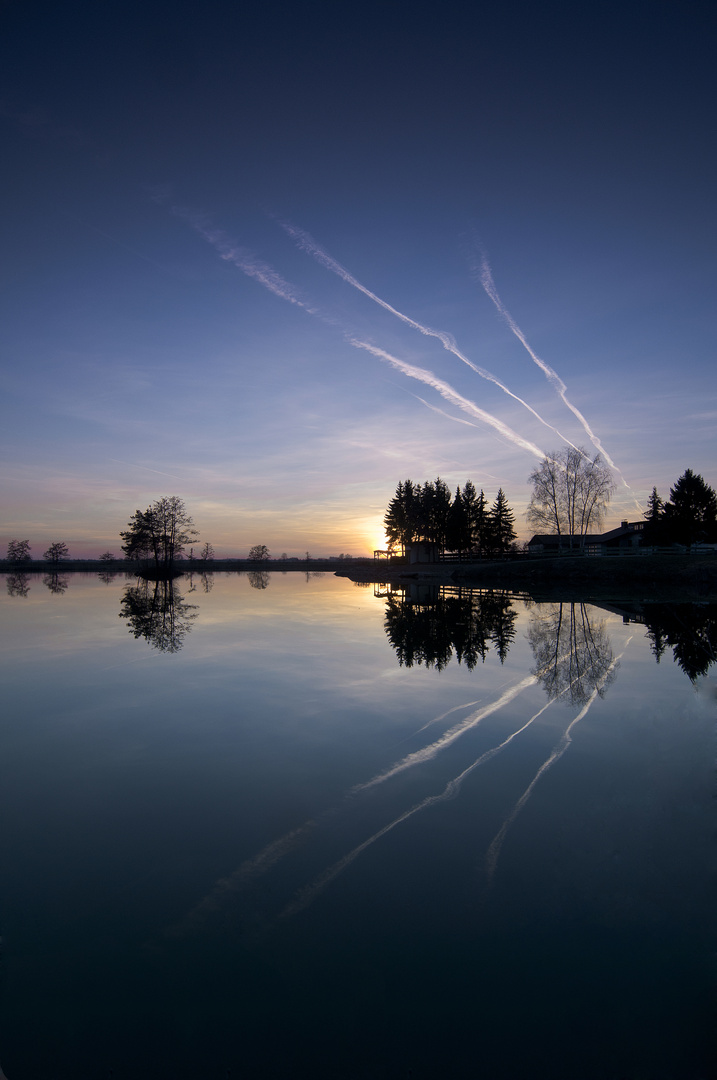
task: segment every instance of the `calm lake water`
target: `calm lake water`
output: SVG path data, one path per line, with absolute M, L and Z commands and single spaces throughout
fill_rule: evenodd
M 714 1076 L 715 896 L 713 855 L 717 613 L 715 607 L 634 609 L 531 602 L 504 595 L 360 587 L 331 575 L 277 574 L 182 578 L 172 591 L 94 575 L 5 577 L 1 605 L 3 684 L 0 868 L 0 1062 L 9 1080 L 84 1080 L 88 1078 L 477 1078 L 496 1080 L 705 1080 Z

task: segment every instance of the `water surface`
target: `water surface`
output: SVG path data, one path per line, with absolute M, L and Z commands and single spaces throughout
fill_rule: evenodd
M 452 1077 L 689 1080 L 711 1077 L 715 894 L 711 851 L 716 676 L 714 609 L 538 604 L 501 593 L 362 587 L 332 576 L 291 573 L 183 578 L 172 587 L 143 585 L 122 576 L 7 577 L 0 602 L 4 669 L 0 862 L 0 932 L 3 936 L 0 1060 L 9 1080 L 61 1080 L 72 1077 Z

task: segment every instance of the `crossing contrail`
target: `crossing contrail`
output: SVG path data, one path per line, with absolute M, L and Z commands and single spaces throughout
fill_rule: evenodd
M 298 247 L 314 257 L 319 263 L 407 325 L 424 335 L 438 339 L 445 349 L 459 359 L 482 378 L 492 383 L 524 407 L 542 424 L 551 430 L 562 440 L 575 449 L 579 449 L 555 427 L 543 418 L 537 411 L 518 395 L 514 393 L 500 380 L 488 370 L 476 364 L 463 354 L 450 333 L 430 328 L 406 315 L 381 298 L 361 283 L 323 248 L 314 239 L 309 233 L 297 226 L 281 221 L 281 226 L 296 243 Z
M 311 884 L 299 891 L 296 897 L 282 912 L 283 917 L 291 916 L 308 907 L 328 885 L 370 846 L 396 827 L 417 813 L 429 807 L 456 797 L 465 778 L 472 772 L 501 752 L 515 738 L 529 727 L 553 702 L 549 701 L 521 727 L 512 733 L 500 744 L 485 752 L 461 773 L 448 782 L 442 793 L 425 798 L 372 835 L 327 869 Z
M 433 388 L 446 400 L 463 411 L 490 426 L 506 439 L 542 460 L 546 456 L 544 451 L 528 440 L 521 436 L 506 424 L 457 392 L 454 388 L 427 369 L 420 368 L 396 357 L 381 348 L 355 338 L 348 337 L 348 342 L 356 348 L 363 349 L 386 362 L 409 377 L 413 378 Z
M 497 291 L 487 258 L 483 253 L 481 257 L 480 278 L 481 285 L 512 332 L 517 337 L 536 365 L 540 368 L 563 402 L 579 421 L 592 443 L 603 456 L 610 467 L 617 472 L 625 486 L 630 488 L 621 472 L 603 446 L 600 440 L 592 430 L 586 418 L 580 411 L 567 397 L 567 386 L 553 368 L 539 357 L 531 347 L 524 334 L 503 303 Z
M 221 230 L 214 227 L 206 214 L 176 206 L 171 211 L 184 221 L 218 252 L 221 258 L 231 263 L 248 276 L 256 280 L 276 296 L 304 310 L 309 314 L 333 326 L 339 325 L 335 320 L 323 315 L 317 307 L 309 305 L 301 296 L 299 290 L 285 279 L 268 264 L 257 258 L 251 251 L 237 244 Z M 545 456 L 544 451 L 520 435 L 500 420 L 457 392 L 454 388 L 428 370 L 414 366 L 393 356 L 384 350 L 355 338 L 343 329 L 344 339 L 353 346 L 370 352 L 406 375 L 432 387 L 446 400 L 463 411 L 491 427 L 509 441 L 532 454 L 541 461 Z M 446 343 L 451 337 L 420 326 L 385 303 L 374 297 L 382 305 L 424 333 L 439 337 L 447 348 L 473 367 L 455 348 Z M 364 293 L 369 291 L 355 283 Z M 455 422 L 466 422 L 451 417 Z

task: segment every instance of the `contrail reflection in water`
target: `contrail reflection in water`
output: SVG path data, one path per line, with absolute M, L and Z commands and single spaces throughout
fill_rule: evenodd
M 598 696 L 601 688 L 618 665 L 620 660 L 624 654 L 625 649 L 621 654 L 613 660 L 600 684 L 594 688 L 588 700 L 575 718 L 571 721 L 559 743 L 555 747 L 549 757 L 541 766 L 528 787 L 516 803 L 511 812 L 504 822 L 489 848 L 486 857 L 486 871 L 489 882 L 492 882 L 500 852 L 507 832 L 527 802 L 539 780 L 566 751 L 572 740 L 571 732 L 576 725 L 587 713 Z M 626 640 L 626 646 L 632 638 L 632 636 Z
M 351 792 L 357 793 L 382 783 L 408 769 L 430 760 L 487 717 L 505 706 L 524 690 L 538 682 L 537 676 L 532 675 L 525 678 L 507 690 L 495 701 L 485 706 L 469 717 L 444 733 L 439 739 L 425 747 L 408 755 L 382 773 L 365 782 L 354 787 Z
M 441 794 L 427 797 L 379 830 L 322 873 L 313 883 L 300 891 L 294 901 L 288 905 L 281 914 L 284 917 L 295 914 L 309 906 L 328 885 L 364 851 L 394 828 L 418 812 L 436 804 L 456 797 L 465 778 L 476 769 L 497 755 L 518 735 L 524 731 L 552 705 L 554 701 L 549 701 L 521 727 L 512 733 L 500 744 L 484 753 L 456 777 L 450 780 Z

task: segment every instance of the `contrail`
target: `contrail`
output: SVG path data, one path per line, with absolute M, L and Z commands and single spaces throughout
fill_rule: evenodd
M 474 363 L 461 352 L 451 334 L 430 328 L 406 315 L 378 296 L 356 279 L 353 275 L 318 244 L 308 232 L 287 222 L 279 221 L 280 225 L 296 243 L 298 247 L 314 257 L 319 263 L 407 325 L 426 336 L 432 337 L 440 341 L 444 348 L 458 358 L 482 378 L 492 383 L 524 407 L 542 424 L 550 429 L 562 440 L 575 449 L 579 449 L 555 427 L 547 421 L 523 399 L 514 393 L 488 370 Z
M 579 421 L 596 449 L 603 455 L 609 466 L 617 472 L 625 486 L 630 488 L 620 470 L 611 458 L 579 409 L 570 402 L 567 396 L 567 386 L 554 369 L 540 358 L 531 347 L 522 331 L 504 305 L 497 291 L 487 258 L 483 253 L 481 259 L 480 280 L 483 288 L 510 329 L 524 347 L 536 365 L 541 369 L 548 380 L 554 387 L 563 402 Z
M 180 480 L 184 482 L 189 482 L 188 478 L 180 477 L 175 474 L 171 474 L 162 470 L 158 470 L 135 463 L 123 461 L 122 459 L 109 458 L 108 460 L 117 463 L 148 471 Z
M 556 761 L 560 759 L 568 748 L 572 740 L 571 731 L 580 720 L 586 715 L 611 673 L 617 666 L 625 650 L 611 663 L 599 685 L 595 687 L 588 700 L 575 718 L 571 721 L 559 743 L 555 747 L 549 757 L 541 766 L 530 784 L 517 802 L 489 847 L 486 857 L 486 870 L 489 882 L 492 881 L 502 846 L 509 829 L 527 802 L 540 778 L 549 770 Z M 626 648 L 631 638 L 626 641 Z
M 430 410 L 452 421 L 468 426 L 474 427 L 478 426 L 469 421 L 453 416 L 422 398 L 418 395 L 412 395 L 425 406 Z
M 219 909 L 227 896 L 238 894 L 257 878 L 267 872 L 279 861 L 304 840 L 305 836 L 316 824 L 315 819 L 309 819 L 305 823 L 269 844 L 256 855 L 242 863 L 239 868 L 227 877 L 219 879 L 207 895 L 194 906 L 182 919 L 165 930 L 167 936 L 182 936 Z
M 309 906 L 325 888 L 370 846 L 400 824 L 415 814 L 433 805 L 456 797 L 465 778 L 473 771 L 502 751 L 513 739 L 533 723 L 553 702 L 549 701 L 520 728 L 507 737 L 500 745 L 488 750 L 456 777 L 450 780 L 441 794 L 427 797 L 379 830 L 327 869 L 310 885 L 301 890 L 296 897 L 282 912 L 282 917 L 293 915 Z
M 368 351 L 373 355 L 383 360 L 404 374 L 432 387 L 446 400 L 463 411 L 492 427 L 508 440 L 542 460 L 546 456 L 544 451 L 528 440 L 524 438 L 507 425 L 491 414 L 481 409 L 473 402 L 459 394 L 455 389 L 428 370 L 420 368 L 401 360 L 384 350 L 355 338 L 347 337 L 348 342 L 355 347 Z
M 370 788 L 382 783 L 408 769 L 432 759 L 441 751 L 454 742 L 466 732 L 476 726 L 484 719 L 501 709 L 526 689 L 538 681 L 537 676 L 530 675 L 508 689 L 493 702 L 478 710 L 469 717 L 445 732 L 439 739 L 423 748 L 408 755 L 393 765 L 389 769 L 367 781 L 352 788 L 353 794 Z
M 317 314 L 316 310 L 308 306 L 300 297 L 298 290 L 288 282 L 270 266 L 260 260 L 249 250 L 234 243 L 223 231 L 213 227 L 206 215 L 185 208 L 174 206 L 171 212 L 188 224 L 219 253 L 222 259 L 231 263 L 247 275 L 257 280 L 270 291 L 282 299 L 306 310 L 312 314 Z
M 317 308 L 308 305 L 301 297 L 298 290 L 267 264 L 260 260 L 249 250 L 237 245 L 222 231 L 213 227 L 206 215 L 181 207 L 173 207 L 172 212 L 184 221 L 215 249 L 224 260 L 230 262 L 247 275 L 257 280 L 276 296 L 303 309 L 309 314 L 333 325 L 337 325 L 335 321 L 325 317 Z M 542 460 L 546 454 L 533 443 L 519 435 L 507 425 L 455 391 L 450 385 L 439 379 L 431 372 L 414 366 L 398 359 L 385 351 L 354 338 L 344 331 L 342 336 L 354 347 L 367 350 L 406 375 L 430 386 L 452 404 L 475 418 L 492 427 L 508 440 Z M 423 328 L 422 332 L 437 336 L 435 332 Z M 399 316 L 406 321 L 413 322 L 404 316 Z M 415 327 L 422 329 L 416 322 Z

